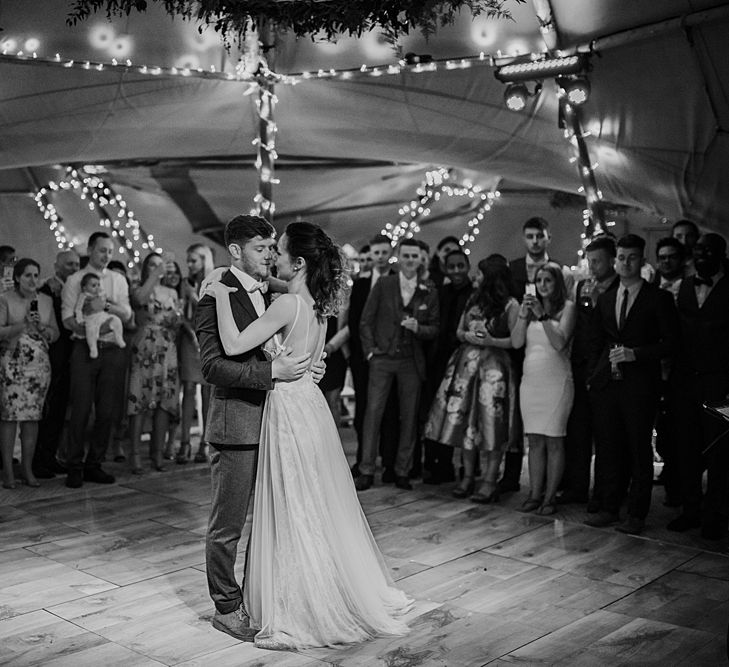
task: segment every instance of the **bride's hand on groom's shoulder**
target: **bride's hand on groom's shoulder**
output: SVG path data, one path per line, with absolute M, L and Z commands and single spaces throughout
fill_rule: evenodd
M 218 281 L 211 281 L 203 284 L 201 287 L 200 298 L 207 295 L 215 299 L 222 298 L 228 294 L 237 291 L 237 288 L 225 285 Z

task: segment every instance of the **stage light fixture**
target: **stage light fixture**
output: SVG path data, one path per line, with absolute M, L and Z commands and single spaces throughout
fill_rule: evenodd
M 509 63 L 496 68 L 494 74 L 497 79 L 504 83 L 520 82 L 534 80 L 539 80 L 561 76 L 580 73 L 586 70 L 589 64 L 588 56 L 582 53 L 560 57 L 547 57 L 534 61 L 531 56 L 521 57 Z
M 556 80 L 562 91 L 567 101 L 574 106 L 580 106 L 586 103 L 589 97 L 591 90 L 589 80 L 583 76 L 576 76 L 572 77 L 561 77 Z
M 526 106 L 529 95 L 529 92 L 525 84 L 509 84 L 504 92 L 504 101 L 507 108 L 513 111 L 522 111 Z

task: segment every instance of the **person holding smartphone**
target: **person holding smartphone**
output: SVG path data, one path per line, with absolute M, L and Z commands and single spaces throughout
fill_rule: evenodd
M 556 513 L 556 493 L 563 474 L 565 462 L 564 442 L 568 418 L 572 406 L 574 391 L 570 360 L 570 346 L 576 319 L 575 305 L 569 298 L 561 267 L 554 262 L 548 262 L 536 271 L 535 284 L 528 285 L 518 314 L 517 323 L 510 334 L 514 348 L 525 347 L 523 374 L 520 390 L 520 404 L 524 430 L 529 448 L 528 456 L 530 488 L 529 498 L 522 504 L 522 511 L 536 511 L 544 516 Z
M 28 485 L 35 487 L 40 486 L 32 471 L 32 462 L 38 434 L 38 427 L 51 375 L 48 346 L 58 338 L 59 333 L 51 299 L 47 295 L 38 293 L 40 266 L 34 259 L 24 258 L 13 265 L 13 289 L 0 295 L 0 400 L 0 452 L 3 461 L 2 482 L 4 488 L 15 489 L 15 482 L 12 458 L 18 424 L 20 424 L 21 448 L 21 479 Z

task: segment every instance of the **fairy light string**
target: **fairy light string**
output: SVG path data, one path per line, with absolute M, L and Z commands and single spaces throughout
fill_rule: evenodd
M 127 264 L 130 268 L 141 260 L 142 250 L 160 253 L 162 249 L 156 245 L 153 235 L 145 231 L 123 197 L 100 175 L 105 169 L 95 165 L 87 165 L 81 168 L 67 166 L 64 177 L 58 181 L 50 181 L 35 194 L 35 202 L 54 236 L 59 249 L 68 249 L 75 246 L 69 238 L 66 230 L 62 223 L 62 218 L 51 200 L 52 193 L 67 191 L 75 194 L 86 203 L 90 211 L 99 216 L 99 226 L 107 228 L 112 238 L 117 242 L 120 254 L 126 254 Z
M 442 167 L 427 172 L 416 193 L 417 197 L 401 207 L 398 212 L 401 218 L 395 224 L 387 223 L 380 233 L 391 239 L 393 247 L 403 238 L 413 238 L 420 230 L 420 222 L 431 214 L 431 205 L 444 197 L 468 197 L 479 202 L 467 223 L 468 230 L 462 234 L 459 244 L 466 254 L 470 254 L 469 244 L 474 242 L 480 231 L 479 226 L 494 203 L 501 195 L 496 187 L 489 191 L 485 191 L 480 186 L 467 182 L 460 184 L 452 183 L 450 170 Z

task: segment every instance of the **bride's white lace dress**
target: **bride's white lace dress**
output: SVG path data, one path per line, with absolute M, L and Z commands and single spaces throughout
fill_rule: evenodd
M 323 395 L 307 371 L 299 381 L 278 384 L 268 394 L 264 411 L 255 494 L 253 523 L 245 576 L 245 603 L 253 627 L 261 627 L 255 642 L 264 647 L 297 648 L 359 642 L 377 635 L 402 635 L 409 631 L 401 616 L 413 602 L 400 590 L 395 588 L 359 503 L 335 423 Z M 312 308 L 298 295 L 296 317 L 284 343 L 296 355 L 308 351 L 314 360 L 320 358 L 324 345 L 325 325 L 319 323 Z

